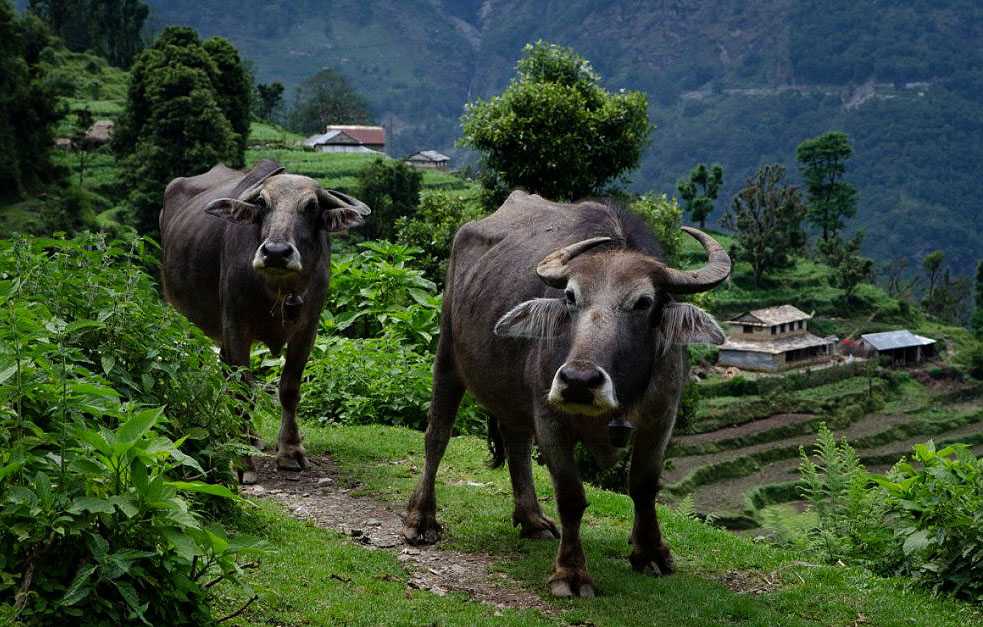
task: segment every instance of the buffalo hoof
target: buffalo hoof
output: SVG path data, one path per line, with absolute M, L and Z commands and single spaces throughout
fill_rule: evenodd
M 628 558 L 635 572 L 650 573 L 656 576 L 666 576 L 671 575 L 674 571 L 674 563 L 669 549 L 664 544 L 648 551 L 634 550 Z
M 530 539 L 556 539 L 560 538 L 560 533 L 553 521 L 543 515 L 539 514 L 523 519 L 513 515 L 513 524 L 520 527 L 520 537 Z
M 564 598 L 569 597 L 592 598 L 596 596 L 592 580 L 584 571 L 566 571 L 564 575 L 557 571 L 549 580 L 550 591 L 553 596 Z
M 402 532 L 402 534 L 406 542 L 411 545 L 426 545 L 435 544 L 441 537 L 442 529 L 433 514 L 409 513 L 406 518 Z
M 306 468 L 308 464 L 304 449 L 298 445 L 285 447 L 281 446 L 277 456 L 277 466 L 279 470 L 283 470 L 297 472 Z

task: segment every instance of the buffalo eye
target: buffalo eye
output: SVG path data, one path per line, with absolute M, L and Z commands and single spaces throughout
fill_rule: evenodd
M 576 296 L 573 290 L 567 289 L 565 292 L 565 300 L 567 304 L 572 306 L 576 304 Z
M 642 296 L 638 298 L 633 306 L 633 311 L 645 311 L 651 308 L 654 303 L 653 297 L 648 296 Z

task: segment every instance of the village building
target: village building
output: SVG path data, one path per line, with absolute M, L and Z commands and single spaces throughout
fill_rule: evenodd
M 304 146 L 319 152 L 371 153 L 384 153 L 385 147 L 385 128 L 377 126 L 345 125 L 329 125 L 324 133 L 311 136 L 303 141 Z
M 84 136 L 80 141 L 76 141 L 71 138 L 65 137 L 60 137 L 55 139 L 55 147 L 66 150 L 80 149 L 92 150 L 108 144 L 111 140 L 114 129 L 114 124 L 113 120 L 103 119 L 94 122 L 87 130 Z
M 863 334 L 860 340 L 860 353 L 870 358 L 887 358 L 895 364 L 910 364 L 919 363 L 935 355 L 935 340 L 914 334 L 907 330 L 897 330 L 884 332 Z
M 775 371 L 826 362 L 831 359 L 836 337 L 821 338 L 810 333 L 806 323 L 813 317 L 790 304 L 774 307 L 750 311 L 727 322 L 730 329 L 726 342 L 720 347 L 718 365 L 735 367 L 746 370 Z
M 432 150 L 424 150 L 409 156 L 404 161 L 412 166 L 425 169 L 433 169 L 446 170 L 449 164 L 450 158 L 442 153 Z

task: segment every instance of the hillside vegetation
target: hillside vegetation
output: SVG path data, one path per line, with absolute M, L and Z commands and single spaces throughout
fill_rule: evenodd
M 339 69 L 369 99 L 377 120 L 388 127 L 393 155 L 431 148 L 450 152 L 460 134 L 458 120 L 465 102 L 499 93 L 508 81 L 523 45 L 540 38 L 568 45 L 591 60 L 611 88 L 639 89 L 648 95 L 656 128 L 632 188 L 669 192 L 695 162 L 722 163 L 726 174 L 718 210 L 760 164 L 777 161 L 796 171 L 791 157 L 798 142 L 833 128 L 850 134 L 856 151 L 847 176 L 859 189 L 860 226 L 868 229 L 864 250 L 882 261 L 905 255 L 916 261 L 932 249 L 943 248 L 956 273 L 966 275 L 983 250 L 978 234 L 983 228 L 983 209 L 974 188 L 983 145 L 983 8 L 971 1 L 888 3 L 871 0 L 848 4 L 771 1 L 739 6 L 720 1 L 691 4 L 490 1 L 456 0 L 400 2 L 346 0 L 328 5 L 290 3 L 153 1 L 157 23 L 187 23 L 205 33 L 226 35 L 254 62 L 261 81 L 279 80 L 293 87 L 325 65 Z

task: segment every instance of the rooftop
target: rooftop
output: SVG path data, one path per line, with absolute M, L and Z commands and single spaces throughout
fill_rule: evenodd
M 424 150 L 413 154 L 406 158 L 406 160 L 438 162 L 445 162 L 450 160 L 451 158 L 437 151 L 431 150 Z
M 325 132 L 336 131 L 342 131 L 362 144 L 371 145 L 385 145 L 385 129 L 380 126 L 350 125 L 328 125 Z
M 730 350 L 774 354 L 780 354 L 789 351 L 832 344 L 838 341 L 833 336 L 821 338 L 812 334 L 807 333 L 800 335 L 781 337 L 771 340 L 749 340 L 745 341 L 738 339 L 728 338 L 724 344 L 720 346 L 720 350 Z
M 860 337 L 875 349 L 880 351 L 934 344 L 935 340 L 914 334 L 907 330 L 892 331 L 864 334 Z
M 733 324 L 746 324 L 754 326 L 771 326 L 803 320 L 811 319 L 812 315 L 808 314 L 791 305 L 786 305 L 754 310 L 728 321 Z

